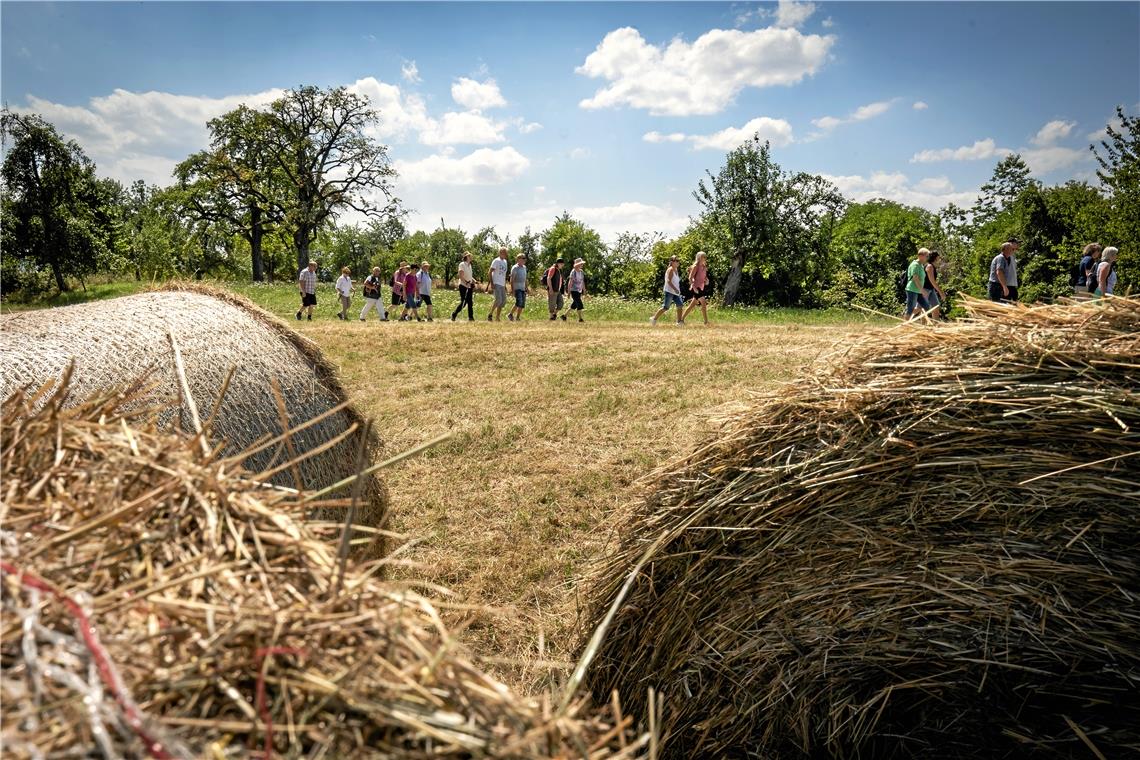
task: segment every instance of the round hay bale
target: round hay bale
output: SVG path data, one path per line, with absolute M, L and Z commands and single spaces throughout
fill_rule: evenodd
M 592 593 L 590 619 L 596 625 L 616 609 L 585 678 L 599 700 L 619 689 L 624 706 L 643 715 L 646 687 L 655 687 L 664 698 L 664 754 L 669 757 L 1106 757 L 1136 756 L 1140 746 L 1140 301 L 1115 299 L 1097 305 L 992 309 L 977 303 L 975 320 L 943 329 L 903 326 L 863 341 L 815 373 L 740 412 L 692 454 L 659 470 L 644 481 L 653 489 L 640 503 Z
M 173 284 L 161 290 L 85 304 L 5 315 L 0 322 L 0 391 L 5 399 L 19 388 L 55 384 L 74 362 L 68 393 L 73 400 L 144 379 L 153 401 L 182 400 L 160 415 L 161 423 L 193 432 L 192 415 L 182 393 L 170 335 L 178 347 L 190 392 L 203 423 L 209 421 L 210 440 L 225 443 L 223 454 L 238 454 L 326 413 L 348 400 L 334 368 L 312 343 L 246 299 L 218 288 Z M 245 466 L 254 473 L 272 472 L 268 482 L 307 491 L 322 489 L 354 474 L 365 420 L 349 405 L 282 441 L 245 457 Z M 386 519 L 386 493 L 377 477 L 365 481 L 356 523 L 381 529 Z M 342 520 L 346 512 L 341 509 L 318 511 L 317 518 Z M 292 466 L 281 467 L 299 456 L 331 443 L 330 447 Z M 380 448 L 377 436 L 369 434 L 367 463 Z M 233 375 L 218 406 L 218 397 L 232 368 Z M 370 553 L 380 552 L 379 542 L 372 542 Z

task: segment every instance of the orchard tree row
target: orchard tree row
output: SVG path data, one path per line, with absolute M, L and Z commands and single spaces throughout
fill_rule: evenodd
M 97 274 L 146 280 L 186 276 L 291 280 L 316 252 L 327 276 L 348 265 L 358 276 L 378 265 L 387 276 L 400 260 L 430 260 L 445 283 L 452 283 L 463 252 L 473 253 L 477 273 L 484 273 L 500 246 L 527 257 L 533 278 L 557 257 L 586 259 L 590 291 L 625 297 L 656 297 L 669 257 L 677 254 L 687 266 L 698 249 L 708 252 L 711 279 L 723 305 L 838 306 L 894 311 L 897 277 L 920 246 L 942 251 L 944 288 L 983 296 L 989 260 L 1007 236 L 1021 237 L 1022 299 L 1046 299 L 1068 292 L 1068 276 L 1085 243 L 1096 241 L 1121 248 L 1120 282 L 1135 285 L 1140 275 L 1140 119 L 1117 108 L 1119 128 L 1109 124 L 1104 141 L 1090 147 L 1098 163 L 1098 182 L 1043 186 L 1017 153 L 1002 159 L 970 209 L 949 205 L 937 213 L 887 200 L 853 203 L 824 177 L 781 169 L 767 144 L 754 139 L 727 153 L 723 166 L 699 182 L 693 193 L 701 210 L 677 238 L 627 232 L 607 244 L 598 233 L 565 212 L 539 233 L 528 229 L 516 239 L 489 226 L 471 232 L 441 223 L 433 231 L 408 231 L 387 148 L 371 137 L 380 117 L 365 99 L 344 90 L 300 87 L 260 110 L 242 106 L 208 123 L 210 146 L 179 163 L 167 188 L 101 178 L 81 147 L 34 114 L 2 112 L 2 292 L 64 290 Z

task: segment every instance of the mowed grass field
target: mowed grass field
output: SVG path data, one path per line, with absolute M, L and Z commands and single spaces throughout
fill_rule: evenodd
M 448 432 L 451 440 L 382 474 L 391 493 L 392 529 L 408 537 L 396 576 L 452 589 L 456 604 L 493 608 L 482 612 L 454 611 L 452 620 L 475 653 L 497 667 L 519 687 L 530 688 L 567 667 L 578 628 L 582 585 L 596 559 L 610 546 L 626 506 L 637 496 L 635 481 L 716 431 L 716 417 L 755 393 L 770 392 L 851 335 L 881 328 L 883 324 L 842 312 L 736 311 L 731 316 L 714 311 L 708 328 L 694 315 L 685 327 L 646 324 L 653 305 L 587 301 L 586 324 L 546 320 L 544 299 L 535 299 L 522 323 L 487 323 L 488 295 L 478 295 L 475 323 L 448 321 L 456 293 L 439 292 L 437 300 L 449 313 L 431 323 L 363 322 L 336 320 L 331 289 L 324 289 L 315 321 L 295 322 L 296 294 L 290 287 L 236 286 L 241 291 L 316 342 L 338 366 L 352 400 L 375 422 L 390 456 Z

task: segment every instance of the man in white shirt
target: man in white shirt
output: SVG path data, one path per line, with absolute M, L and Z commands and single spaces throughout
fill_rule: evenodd
M 494 296 L 492 308 L 488 316 L 488 321 L 501 321 L 501 311 L 506 302 L 507 295 L 506 290 L 508 270 L 508 251 L 507 247 L 500 247 L 498 257 L 491 262 L 488 275 L 489 287 L 493 292 Z

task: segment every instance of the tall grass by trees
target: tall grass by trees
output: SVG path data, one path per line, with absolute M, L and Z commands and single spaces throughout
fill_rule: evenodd
M 81 147 L 35 115 L 3 111 L 3 291 L 36 294 L 53 288 L 60 293 L 96 274 L 145 280 L 177 276 L 290 281 L 315 250 L 327 274 L 349 265 L 357 276 L 378 265 L 386 275 L 402 260 L 430 260 L 445 283 L 453 282 L 461 253 L 471 251 L 480 278 L 499 248 L 526 256 L 533 281 L 556 257 L 586 259 L 589 291 L 624 298 L 655 298 L 669 257 L 677 254 L 687 267 L 697 250 L 706 250 L 713 286 L 724 305 L 845 307 L 895 311 L 895 281 L 919 246 L 940 249 L 946 264 L 942 285 L 950 290 L 984 296 L 988 262 L 1003 239 L 1014 234 L 1025 241 L 1020 253 L 1024 300 L 1048 299 L 1069 292 L 1069 274 L 1086 242 L 1098 241 L 1125 251 L 1118 271 L 1126 287 L 1140 276 L 1140 119 L 1117 108 L 1119 127 L 1109 124 L 1103 141 L 1090 147 L 1099 164 L 1098 184 L 1076 181 L 1049 187 L 1034 179 L 1019 154 L 1002 158 L 970 209 L 949 205 L 938 213 L 882 199 L 854 204 L 821 176 L 784 170 L 774 159 L 769 145 L 754 138 L 728 153 L 722 166 L 698 182 L 693 194 L 702 210 L 677 237 L 627 232 L 608 242 L 581 220 L 563 212 L 542 231 L 527 230 L 515 240 L 489 224 L 474 231 L 441 224 L 433 230 L 408 230 L 386 147 L 368 136 L 381 114 L 347 90 L 300 87 L 259 111 L 243 106 L 209 122 L 210 145 L 180 162 L 168 188 L 100 179 Z M 342 220 L 348 210 L 365 221 L 350 225 Z

